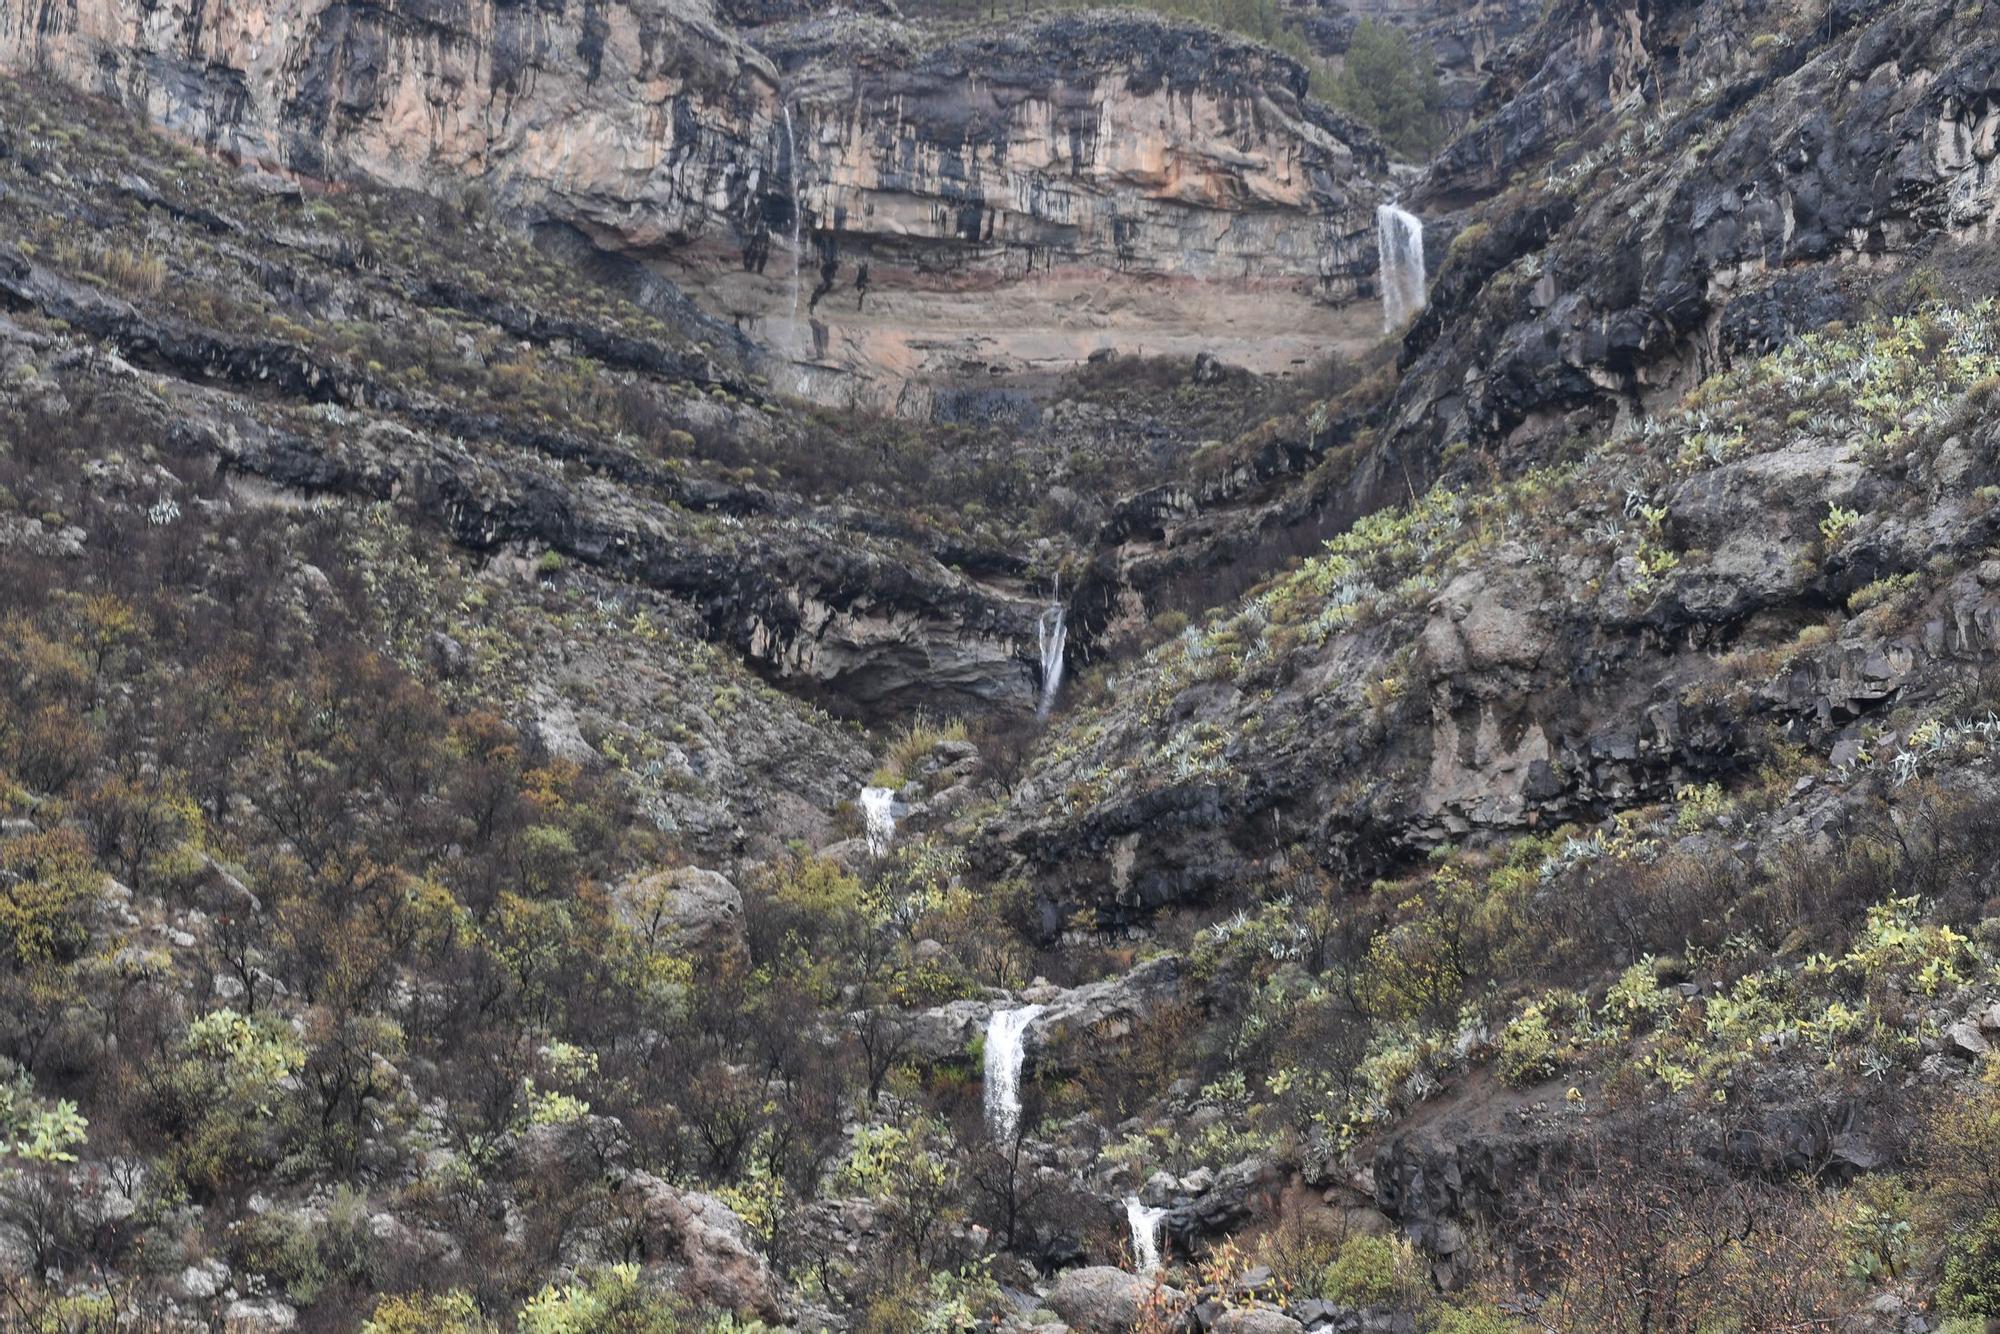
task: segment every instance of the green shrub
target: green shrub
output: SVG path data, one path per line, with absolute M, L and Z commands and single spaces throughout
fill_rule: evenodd
M 1559 1044 L 1542 1006 L 1531 1002 L 1506 1028 L 1501 1035 L 1496 1066 L 1499 1078 L 1505 1083 L 1516 1086 L 1530 1085 L 1552 1077 L 1557 1071 Z
M 489 1334 L 495 1327 L 480 1314 L 471 1297 L 462 1291 L 455 1290 L 442 1294 L 419 1293 L 384 1297 L 377 1305 L 373 1314 L 361 1327 L 362 1334 Z
M 684 1334 L 689 1328 L 671 1298 L 641 1285 L 636 1265 L 620 1264 L 591 1273 L 572 1283 L 546 1286 L 520 1309 L 517 1327 L 521 1334 Z
M 2000 1316 L 2000 1211 L 1987 1214 L 1976 1227 L 1954 1238 L 1947 1249 L 1943 1278 L 1938 1291 L 1939 1310 L 1949 1315 L 1989 1317 Z
M 1320 1275 L 1319 1294 L 1325 1300 L 1352 1306 L 1368 1306 L 1388 1304 L 1410 1288 L 1414 1277 L 1415 1260 L 1408 1246 L 1388 1238 L 1358 1233 L 1347 1238 L 1336 1256 Z
M 1489 1305 L 1481 1304 L 1468 1307 L 1445 1306 L 1438 1310 L 1427 1327 L 1428 1334 L 1524 1334 L 1528 1327 L 1522 1322 Z

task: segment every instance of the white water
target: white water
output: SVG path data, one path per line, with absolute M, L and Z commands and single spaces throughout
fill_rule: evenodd
M 1037 713 L 1043 720 L 1050 716 L 1063 677 L 1066 642 L 1065 611 L 1059 602 L 1050 606 L 1038 620 L 1039 651 L 1042 674 L 1042 687 Z
M 1426 304 L 1427 278 L 1424 250 L 1424 226 L 1421 219 L 1392 204 L 1383 204 L 1377 209 L 1379 268 L 1385 332 L 1396 333 Z
M 893 840 L 896 826 L 894 807 L 896 795 L 893 789 L 878 787 L 864 787 L 859 795 L 865 822 L 865 834 L 868 850 L 872 856 L 880 857 L 887 853 Z
M 1124 1202 L 1130 1237 L 1131 1253 L 1136 1273 L 1150 1274 L 1160 1269 L 1161 1259 L 1160 1242 L 1162 1222 L 1166 1213 L 1164 1209 L 1147 1207 L 1136 1195 L 1126 1197 Z
M 1044 1008 L 1039 1005 L 1029 1005 L 1018 1009 L 994 1011 L 990 1018 L 985 1040 L 984 1061 L 985 1107 L 989 1126 L 996 1140 L 1004 1144 L 1012 1141 L 1021 1115 L 1019 1081 L 1025 1055 L 1024 1037 L 1027 1026 Z
M 791 236 L 792 264 L 790 299 L 791 318 L 796 321 L 798 314 L 802 252 L 802 206 L 794 125 L 788 102 L 782 102 L 781 106 L 785 125 L 788 162 L 787 188 L 791 191 L 793 214 Z

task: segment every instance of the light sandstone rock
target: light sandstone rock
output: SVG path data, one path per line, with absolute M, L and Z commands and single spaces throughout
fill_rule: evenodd
M 676 257 L 675 280 L 776 354 L 771 370 L 796 391 L 944 412 L 966 376 L 1075 364 L 1101 348 L 1195 355 L 1276 371 L 1376 337 L 1374 212 L 1388 168 L 1373 140 L 1304 95 L 1307 77 L 1297 63 L 1243 40 L 1138 14 L 1061 15 L 931 45 L 894 23 L 849 14 L 767 38 L 787 73 L 718 22 L 705 0 L 631 0 L 531 9 L 484 0 L 429 7 L 421 17 L 360 0 L 235 0 L 219 5 L 78 0 L 53 24 L 20 0 L 0 1 L 0 69 L 37 70 L 124 102 L 175 133 L 245 160 L 317 179 L 357 176 L 454 198 L 486 197 L 620 251 Z

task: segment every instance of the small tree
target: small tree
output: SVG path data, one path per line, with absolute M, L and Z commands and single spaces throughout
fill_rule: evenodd
M 1405 156 L 1420 158 L 1436 148 L 1443 138 L 1442 101 L 1435 63 L 1428 49 L 1418 47 L 1403 31 L 1387 23 L 1364 19 L 1356 28 L 1341 71 L 1334 76 L 1326 94 L 1337 105 L 1375 129 L 1392 149 Z

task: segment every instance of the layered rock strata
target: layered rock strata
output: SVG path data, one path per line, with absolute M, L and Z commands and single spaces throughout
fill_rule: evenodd
M 844 15 L 760 32 L 783 68 L 723 27 L 703 3 L 565 3 L 528 9 L 482 0 L 374 4 L 335 0 L 248 0 L 153 7 L 130 0 L 75 0 L 56 6 L 0 1 L 0 68 L 39 71 L 120 102 L 208 149 L 331 182 L 354 176 L 479 201 L 489 197 L 532 220 L 571 225 L 604 247 L 648 258 L 776 355 L 766 368 L 779 383 L 819 396 L 929 411 L 938 385 L 1068 367 L 1103 346 L 1167 354 L 1212 349 L 1278 371 L 1372 335 L 1367 318 L 1339 307 L 1369 295 L 1374 267 L 1372 213 L 1386 164 L 1365 134 L 1306 97 L 1303 68 L 1254 44 L 1137 15 L 1064 15 L 1017 32 L 928 44 L 894 21 Z

